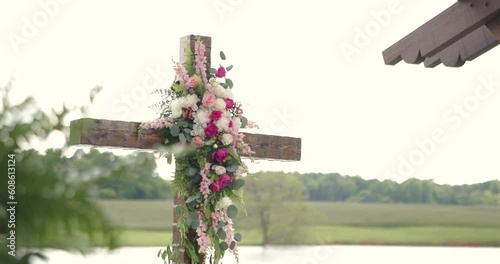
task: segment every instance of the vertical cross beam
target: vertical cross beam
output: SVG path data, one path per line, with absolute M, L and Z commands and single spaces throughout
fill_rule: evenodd
M 211 61 L 211 37 L 202 36 L 188 35 L 180 39 L 180 55 L 179 61 L 183 64 L 186 60 L 186 54 L 189 48 L 194 52 L 195 44 L 199 37 L 202 42 L 206 46 L 205 55 L 207 59 L 207 71 L 209 70 L 209 66 Z M 173 247 L 179 247 L 180 257 L 179 259 L 180 263 L 178 264 L 185 264 L 192 263 L 188 256 L 185 248 L 181 246 L 181 234 L 177 225 L 178 220 L 179 216 L 175 209 L 176 206 L 185 204 L 185 201 L 177 194 L 174 194 L 173 223 Z M 188 236 L 194 236 L 197 234 L 193 233 Z M 200 264 L 204 262 L 203 260 L 200 260 Z M 177 164 L 176 167 L 177 170 Z

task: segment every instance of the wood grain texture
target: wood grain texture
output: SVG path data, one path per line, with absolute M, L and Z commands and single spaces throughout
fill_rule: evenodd
M 434 67 L 442 62 L 445 66 L 457 67 L 461 66 L 467 61 L 473 60 L 497 45 L 499 40 L 492 40 L 491 36 L 493 36 L 485 25 L 498 18 L 500 14 L 500 0 L 467 0 L 457 2 L 394 44 L 382 52 L 385 64 L 390 65 L 394 65 L 403 60 L 407 63 L 414 64 L 419 64 L 425 61 L 425 67 Z
M 140 123 L 136 122 L 114 121 L 101 119 L 83 118 L 71 122 L 70 129 L 70 145 L 88 145 L 106 147 L 112 147 L 134 149 L 156 149 L 162 145 L 161 130 L 143 130 L 141 138 L 139 140 L 138 130 Z M 259 159 L 289 161 L 300 161 L 301 157 L 301 138 L 285 137 L 261 134 L 243 133 L 245 135 L 244 140 L 255 152 L 252 158 Z

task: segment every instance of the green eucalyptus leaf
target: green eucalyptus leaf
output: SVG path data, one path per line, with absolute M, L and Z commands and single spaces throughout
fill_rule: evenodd
M 242 234 L 241 233 L 237 233 L 234 235 L 234 239 L 239 242 L 242 240 Z
M 220 249 L 223 251 L 227 250 L 228 248 L 228 246 L 226 242 L 221 242 L 219 245 Z
M 228 72 L 233 69 L 233 65 L 229 65 L 231 66 L 226 67 L 226 71 Z
M 217 226 L 217 228 L 221 228 L 225 226 L 225 223 L 223 221 L 219 220 Z
M 235 246 L 236 246 L 236 242 L 234 241 L 232 241 L 230 245 L 230 249 L 233 250 L 234 250 Z
M 214 74 L 215 74 L 217 70 L 214 68 L 210 68 L 209 71 L 209 73 Z
M 170 132 L 172 136 L 176 137 L 178 136 L 180 132 L 180 128 L 177 124 L 173 124 L 170 128 Z
M 198 198 L 194 195 L 192 196 L 190 196 L 186 201 L 186 203 L 190 203 L 196 200 Z
M 228 218 L 229 216 L 232 220 L 233 219 L 237 216 L 238 212 L 238 208 L 236 206 L 232 205 L 231 205 L 227 208 L 227 212 Z
M 187 140 L 184 134 L 182 133 L 180 134 L 179 135 L 179 140 L 184 144 L 188 143 L 187 142 Z
M 223 229 L 219 229 L 217 233 L 217 236 L 221 239 L 226 239 L 227 235 L 226 237 L 226 233 Z
M 186 176 L 191 177 L 195 175 L 197 171 L 195 168 L 191 167 L 190 166 L 187 170 L 186 168 L 186 173 L 185 171 Z
M 241 128 L 245 128 L 248 124 L 248 119 L 246 117 L 242 117 L 241 120 Z
M 228 167 L 227 166 L 226 171 L 230 173 L 234 172 L 238 169 L 238 165 L 232 165 Z
M 245 185 L 245 181 L 242 179 L 238 179 L 234 180 L 231 184 L 232 184 L 232 188 L 233 190 L 237 190 L 241 188 Z
M 226 78 L 225 81 L 225 82 L 229 88 L 233 88 L 233 83 L 231 79 Z
M 220 57 L 222 60 L 226 60 L 226 57 L 223 51 L 220 51 Z

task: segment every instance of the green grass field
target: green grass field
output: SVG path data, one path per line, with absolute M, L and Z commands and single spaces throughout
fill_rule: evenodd
M 300 244 L 379 244 L 402 245 L 460 245 L 483 246 L 500 246 L 500 207 L 476 206 L 409 205 L 399 204 L 364 204 L 342 203 L 307 203 L 317 215 L 307 229 L 308 236 L 303 239 Z M 160 246 L 168 244 L 171 237 L 172 215 L 173 206 L 171 201 L 101 201 L 100 203 L 114 224 L 122 229 L 121 242 L 124 246 Z M 239 231 L 244 235 L 243 244 L 262 244 L 262 237 L 257 226 L 242 221 L 243 225 Z

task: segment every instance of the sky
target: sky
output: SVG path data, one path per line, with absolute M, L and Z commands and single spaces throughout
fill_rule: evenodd
M 400 182 L 409 178 L 430 179 L 443 184 L 467 184 L 500 179 L 500 124 L 500 77 L 497 66 L 500 48 L 495 49 L 460 68 L 437 67 L 433 69 L 401 63 L 395 66 L 384 65 L 382 51 L 455 2 L 450 0 L 437 1 L 385 0 L 356 1 L 292 0 L 283 1 L 245 0 L 107 1 L 85 0 L 26 0 L 22 1 L 1 1 L 0 6 L 0 86 L 14 79 L 12 97 L 15 102 L 32 95 L 43 109 L 60 109 L 62 105 L 74 106 L 89 104 L 88 92 L 97 85 L 104 87 L 90 108 L 89 117 L 130 121 L 147 121 L 155 118 L 157 114 L 148 107 L 160 99 L 150 92 L 155 89 L 168 87 L 173 79 L 172 60 L 178 60 L 180 37 L 191 34 L 212 36 L 213 64 L 227 66 L 233 63 L 234 69 L 227 75 L 233 80 L 235 99 L 244 103 L 246 115 L 257 123 L 261 130 L 256 132 L 302 138 L 302 160 L 298 162 L 261 161 L 249 164 L 251 170 L 277 170 L 305 172 L 337 173 L 371 179 L 391 179 Z M 55 134 L 46 142 L 34 143 L 37 148 L 62 146 L 62 136 Z M 160 169 L 165 173 L 173 169 L 161 161 Z M 222 49 L 228 59 L 222 62 L 217 55 Z M 81 117 L 74 113 L 73 119 Z

